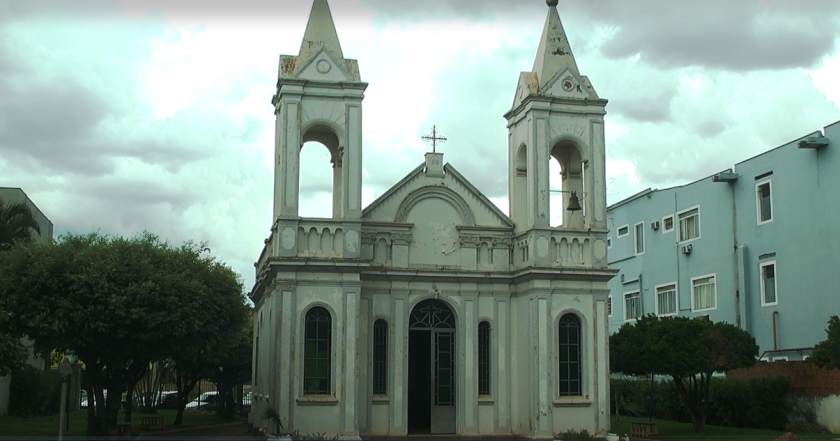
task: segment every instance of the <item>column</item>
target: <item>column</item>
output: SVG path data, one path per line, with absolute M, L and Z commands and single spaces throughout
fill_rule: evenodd
M 510 338 L 509 311 L 510 307 L 509 294 L 497 294 L 495 311 L 496 317 L 496 344 L 492 346 L 496 351 L 496 374 L 493 380 L 495 387 L 494 395 L 497 433 L 509 433 L 511 429 L 510 419 L 511 415 L 510 402 L 510 384 L 512 372 L 511 365 L 511 356 L 509 352 L 510 344 Z
M 407 283 L 399 282 L 399 288 L 392 290 L 393 344 L 393 368 L 390 373 L 393 394 L 390 398 L 391 407 L 390 434 L 395 435 L 407 434 L 407 401 L 408 327 L 408 300 L 409 292 Z
M 595 376 L 594 381 L 597 388 L 597 393 L 596 402 L 598 407 L 597 424 L 599 431 L 609 431 L 610 427 L 610 408 L 609 385 L 609 358 L 608 343 L 609 329 L 608 318 L 606 308 L 606 300 L 601 299 L 596 302 L 595 313 L 595 318 L 593 321 L 593 331 L 595 347 L 593 351 L 595 354 L 588 362 L 595 367 Z
M 343 353 L 344 379 L 343 395 L 340 399 L 343 417 L 342 424 L 342 437 L 358 437 L 358 423 L 356 409 L 358 402 L 358 339 L 360 288 L 361 283 L 357 282 L 344 287 L 345 300 L 344 309 L 344 349 Z
M 463 350 L 457 351 L 463 355 L 463 370 L 457 376 L 456 391 L 462 391 L 457 394 L 462 397 L 463 413 L 463 423 L 459 431 L 463 434 L 477 434 L 478 430 L 477 349 L 477 328 L 478 324 L 477 315 L 477 293 L 475 284 L 462 284 L 461 296 L 464 301 L 463 322 L 457 325 L 465 329 L 460 334 L 464 336 L 463 343 Z
M 294 293 L 294 286 L 290 283 L 284 283 L 279 289 L 281 298 L 279 304 L 278 315 L 280 315 L 280 331 L 276 338 L 285 343 L 280 345 L 278 361 L 279 367 L 279 394 L 275 401 L 278 412 L 284 420 L 288 430 L 294 430 L 291 423 L 294 419 L 294 402 L 296 394 L 294 388 L 296 383 L 293 379 L 296 373 L 294 368 L 295 360 L 293 356 L 295 347 L 299 344 L 297 340 L 297 326 L 296 299 Z

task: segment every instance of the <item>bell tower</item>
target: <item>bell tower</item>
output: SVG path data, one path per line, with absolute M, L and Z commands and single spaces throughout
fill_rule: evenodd
M 557 0 L 548 0 L 549 9 L 532 70 L 521 73 L 511 110 L 505 114 L 509 131 L 509 175 L 510 215 L 516 225 L 517 234 L 533 228 L 550 228 L 550 193 L 560 190 L 563 200 L 562 229 L 606 230 L 604 114 L 607 100 L 600 98 L 587 77 L 580 73 L 557 10 Z M 562 189 L 550 189 L 549 163 L 553 158 L 561 165 Z M 573 191 L 582 209 L 574 211 L 568 210 Z
M 358 220 L 361 215 L 362 138 L 362 102 L 367 84 L 361 81 L 357 61 L 344 58 L 327 0 L 315 0 L 313 4 L 298 56 L 280 55 L 277 90 L 272 100 L 276 116 L 274 205 L 273 220 L 297 218 L 299 213 L 300 152 L 304 142 L 319 141 L 329 150 L 333 167 L 333 219 Z

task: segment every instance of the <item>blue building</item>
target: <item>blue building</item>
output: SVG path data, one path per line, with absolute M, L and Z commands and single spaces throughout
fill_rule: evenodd
M 608 266 L 621 272 L 609 282 L 610 331 L 614 332 L 623 324 L 644 314 L 698 316 L 734 324 L 751 333 L 758 343 L 762 360 L 797 360 L 806 358 L 814 345 L 825 338 L 828 316 L 840 313 L 840 291 L 834 272 L 840 261 L 840 125 L 839 121 L 816 132 L 736 164 L 733 168 L 681 186 L 656 190 L 648 189 L 608 207 Z

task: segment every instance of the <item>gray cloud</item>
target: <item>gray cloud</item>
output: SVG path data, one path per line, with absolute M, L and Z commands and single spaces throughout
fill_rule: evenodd
M 610 100 L 608 111 L 611 113 L 616 112 L 622 114 L 635 121 L 642 122 L 651 122 L 655 123 L 669 121 L 671 120 L 671 109 L 670 104 L 674 94 L 669 95 L 662 95 L 639 99 L 631 99 L 627 100 L 621 99 L 614 99 Z
M 698 135 L 705 139 L 713 138 L 717 136 L 725 130 L 726 126 L 723 122 L 715 120 L 710 120 L 699 125 L 695 130 Z

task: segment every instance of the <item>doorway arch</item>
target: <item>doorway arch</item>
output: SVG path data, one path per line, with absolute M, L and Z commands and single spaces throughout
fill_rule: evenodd
M 455 386 L 456 347 L 455 342 L 456 318 L 450 306 L 437 299 L 428 299 L 420 302 L 412 309 L 409 319 L 408 378 L 408 430 L 410 434 L 419 433 L 445 434 L 455 432 L 456 415 L 455 408 Z

